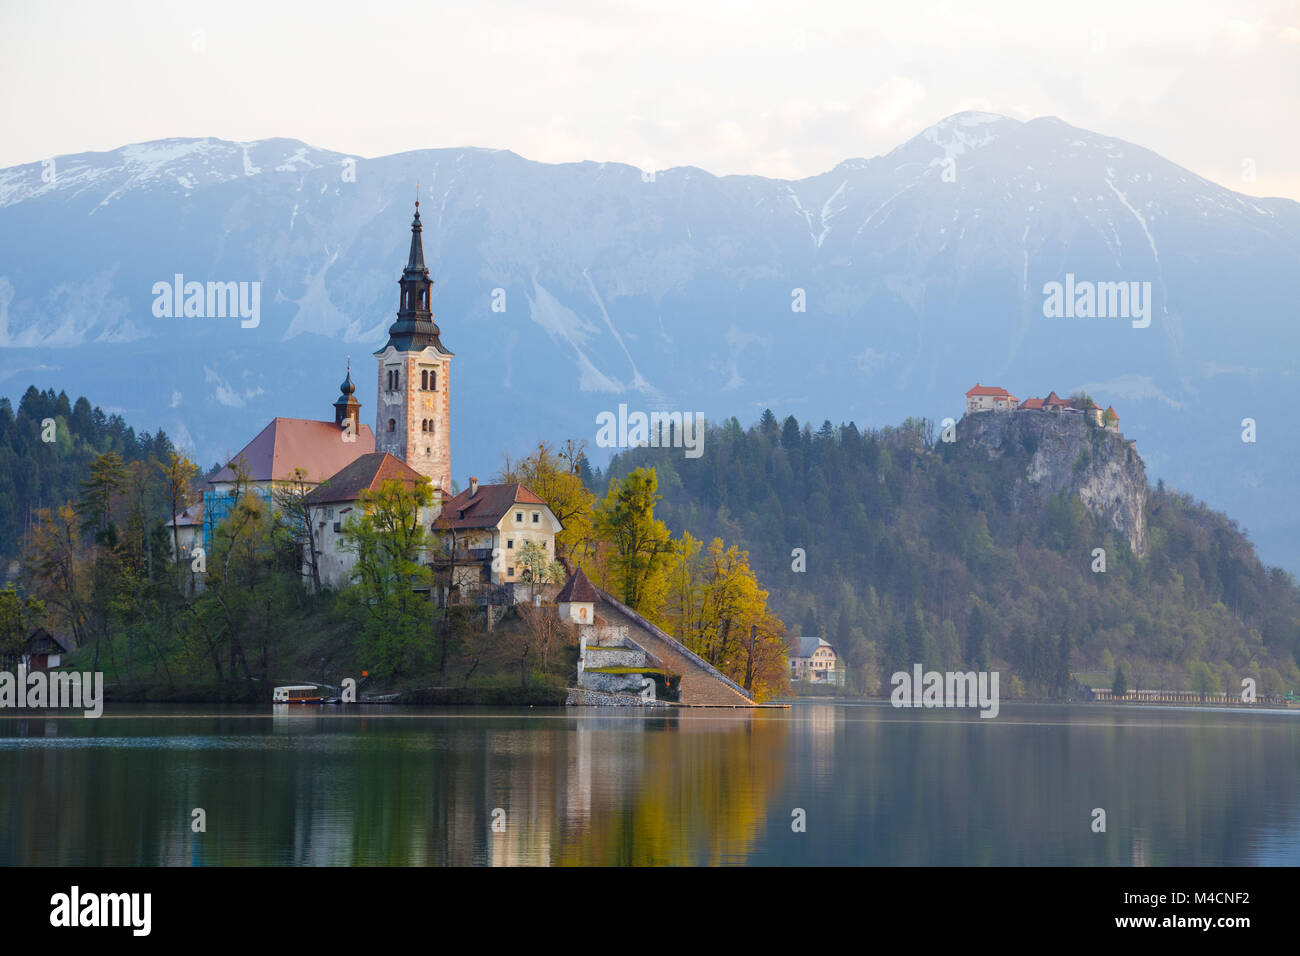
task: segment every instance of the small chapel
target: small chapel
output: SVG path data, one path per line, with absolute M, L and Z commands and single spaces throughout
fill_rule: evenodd
M 342 546 L 347 518 L 365 506 L 365 494 L 392 480 L 412 486 L 428 477 L 434 490 L 433 503 L 419 515 L 432 543 L 426 558 L 429 564 L 452 568 L 446 598 L 456 600 L 493 592 L 513 604 L 514 584 L 526 583 L 526 573 L 517 559 L 525 543 L 533 542 L 555 556 L 555 536 L 563 528 L 543 499 L 521 484 L 481 484 L 472 476 L 463 490 L 452 490 L 450 457 L 452 353 L 443 343 L 431 309 L 432 278 L 424 258 L 421 218 L 416 200 L 408 258 L 399 280 L 399 306 L 385 345 L 375 353 L 377 368 L 375 427 L 361 423 L 361 407 L 349 365 L 329 420 L 275 417 L 210 480 L 201 505 L 192 506 L 176 521 L 184 544 L 182 556 L 200 545 L 210 553 L 215 529 L 231 511 L 239 495 L 252 493 L 274 503 L 277 490 L 306 491 L 302 499 L 310 521 L 310 545 L 322 587 L 340 588 L 349 582 L 356 557 Z M 309 576 L 312 555 L 303 550 L 304 574 Z M 518 588 L 519 600 L 526 600 L 526 589 Z

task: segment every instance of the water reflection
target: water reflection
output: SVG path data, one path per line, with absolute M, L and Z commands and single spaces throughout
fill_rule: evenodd
M 784 711 L 399 711 L 185 712 L 161 709 L 89 720 L 40 716 L 0 720 L 0 863 L 27 865 L 301 865 L 1056 864 L 1123 865 L 1296 863 L 1300 856 L 1300 772 L 1296 764 L 1300 716 L 1090 707 L 1005 707 L 996 721 L 951 711 L 906 711 L 871 705 L 806 704 Z M 1107 812 L 1107 833 L 1091 832 L 1095 807 Z M 206 833 L 189 828 L 195 807 L 206 811 Z M 795 809 L 807 817 L 806 833 L 790 828 Z

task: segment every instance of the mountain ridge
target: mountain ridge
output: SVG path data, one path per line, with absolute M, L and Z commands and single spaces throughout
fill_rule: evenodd
M 850 159 L 799 181 L 711 173 L 691 166 L 651 171 L 620 163 L 537 163 L 508 150 L 448 147 L 357 160 L 347 181 L 348 155 L 290 140 L 171 139 L 54 159 L 54 183 L 42 183 L 40 162 L 0 172 L 0 381 L 116 396 L 117 410 L 170 434 L 204 461 L 235 451 L 272 416 L 327 417 L 334 385 L 349 354 L 361 368 L 391 323 L 415 183 L 421 182 L 427 258 L 435 272 L 433 309 L 470 393 L 453 403 L 453 474 L 490 469 L 502 448 L 518 453 L 540 437 L 593 438 L 595 415 L 625 401 L 722 417 L 773 406 L 882 424 L 920 411 L 937 420 L 960 410 L 961 393 L 974 381 L 998 381 L 1022 393 L 1085 389 L 1118 408 L 1155 474 L 1242 518 L 1270 558 L 1300 569 L 1300 523 L 1285 507 L 1300 488 L 1293 472 L 1296 426 L 1277 412 L 1300 399 L 1292 366 L 1300 336 L 1278 318 L 1294 313 L 1295 273 L 1300 270 L 1300 203 L 1246 196 L 1204 179 L 1139 146 L 1046 118 L 1024 121 L 965 112 L 947 117 L 881 156 Z M 1152 283 L 1152 328 L 1134 331 L 1124 321 L 1046 319 L 1039 289 L 1069 272 L 1084 278 Z M 179 273 L 199 281 L 258 280 L 263 290 L 259 328 L 244 331 L 220 319 L 162 320 L 151 315 L 151 287 Z M 374 393 L 363 370 L 357 378 L 363 416 L 374 415 Z M 1240 421 L 1258 419 L 1260 443 L 1243 446 Z M 795 289 L 804 291 L 806 312 L 791 311 Z M 492 311 L 498 289 L 506 311 Z

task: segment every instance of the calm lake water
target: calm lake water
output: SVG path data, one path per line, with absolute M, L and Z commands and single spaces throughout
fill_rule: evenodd
M 800 703 L 785 711 L 492 710 L 296 709 L 275 716 L 264 711 L 118 705 L 100 719 L 3 716 L 0 732 L 0 863 L 8 865 L 558 865 L 562 864 L 947 865 L 1026 864 L 1143 865 L 1300 864 L 1300 715 L 1088 706 L 1004 705 L 997 719 L 979 719 L 976 711 L 903 711 L 879 704 Z M 191 832 L 192 809 L 206 810 L 206 833 Z M 1092 810 L 1106 810 L 1107 833 L 1092 833 Z M 807 832 L 792 832 L 795 810 L 803 810 Z

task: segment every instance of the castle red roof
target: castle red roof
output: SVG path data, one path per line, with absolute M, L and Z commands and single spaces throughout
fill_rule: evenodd
M 975 386 L 966 392 L 966 397 L 984 396 L 1005 397 L 1011 397 L 1005 388 L 994 386 L 983 386 L 978 383 Z

